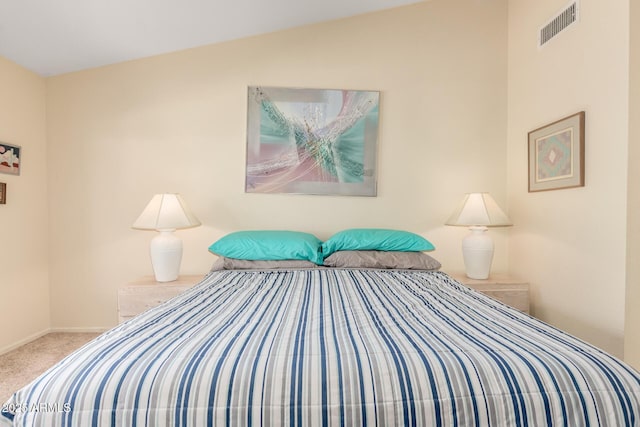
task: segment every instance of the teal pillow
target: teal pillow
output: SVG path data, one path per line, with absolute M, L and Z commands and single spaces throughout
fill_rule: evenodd
M 323 258 L 320 251 L 321 241 L 312 234 L 292 231 L 277 231 L 259 230 L 257 231 L 243 231 L 231 233 L 223 237 L 211 245 L 209 249 L 212 253 L 226 257 L 245 260 L 306 260 L 322 265 Z
M 337 233 L 322 244 L 322 249 L 323 257 L 326 257 L 337 251 L 371 250 L 386 251 L 430 251 L 436 249 L 429 241 L 418 235 L 407 231 L 384 229 L 349 229 Z

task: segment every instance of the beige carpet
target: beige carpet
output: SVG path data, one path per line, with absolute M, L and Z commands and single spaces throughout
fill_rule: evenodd
M 14 392 L 26 385 L 42 373 L 75 350 L 99 335 L 95 333 L 50 333 L 10 352 L 0 355 L 0 404 L 8 400 Z

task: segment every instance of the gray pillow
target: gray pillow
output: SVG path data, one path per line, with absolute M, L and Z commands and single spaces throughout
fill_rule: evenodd
M 223 257 L 221 255 L 214 263 L 210 271 L 229 270 L 241 270 L 245 269 L 258 270 L 285 269 L 312 268 L 316 268 L 320 267 L 311 261 L 299 260 L 247 260 Z
M 355 268 L 403 269 L 434 270 L 438 270 L 441 266 L 440 262 L 428 255 L 422 252 L 379 251 L 338 251 L 325 258 L 324 265 L 332 267 Z

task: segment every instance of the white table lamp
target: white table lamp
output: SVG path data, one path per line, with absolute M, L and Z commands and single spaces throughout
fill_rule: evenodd
M 173 233 L 177 229 L 189 228 L 202 225 L 196 217 L 189 209 L 179 194 L 157 194 L 152 199 L 132 226 L 135 229 L 156 230 L 160 233 L 150 241 L 150 254 L 156 281 L 161 282 L 168 282 L 177 280 L 182 256 L 182 240 Z
M 471 193 L 466 195 L 463 201 L 446 222 L 446 225 L 463 226 L 468 226 L 472 232 L 463 239 L 462 248 L 464 261 L 467 277 L 475 279 L 488 279 L 494 252 L 494 244 L 487 232 L 488 227 L 508 226 L 512 225 L 511 221 L 488 193 Z

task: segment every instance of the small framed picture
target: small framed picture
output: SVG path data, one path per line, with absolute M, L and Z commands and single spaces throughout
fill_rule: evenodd
M 6 183 L 0 183 L 0 204 L 6 204 Z
M 529 173 L 529 192 L 543 191 L 584 186 L 585 144 L 585 111 L 577 113 L 532 131 L 528 133 Z
M 0 142 L 0 173 L 3 173 L 15 175 L 20 175 L 20 167 L 21 151 L 21 147 Z

